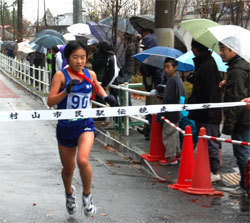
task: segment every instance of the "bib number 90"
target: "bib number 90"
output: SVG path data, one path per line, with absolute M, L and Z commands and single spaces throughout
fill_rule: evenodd
M 89 106 L 89 97 L 85 95 L 78 95 L 74 94 L 76 95 L 70 95 L 72 96 L 68 98 L 67 107 L 67 108 L 72 109 L 81 109 L 88 108 Z

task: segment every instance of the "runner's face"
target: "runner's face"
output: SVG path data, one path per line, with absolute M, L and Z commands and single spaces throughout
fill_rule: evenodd
M 76 50 L 71 53 L 69 57 L 69 66 L 74 70 L 78 72 L 80 72 L 84 67 L 86 63 L 86 51 L 84 49 L 80 48 Z

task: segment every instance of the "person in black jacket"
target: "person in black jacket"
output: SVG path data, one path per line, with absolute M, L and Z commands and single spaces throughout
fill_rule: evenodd
M 192 45 L 192 50 L 195 56 L 194 61 L 195 67 L 195 71 L 191 79 L 189 78 L 193 85 L 191 96 L 188 103 L 194 103 L 192 104 L 203 103 L 218 103 L 222 101 L 222 92 L 219 86 L 221 80 L 221 76 L 215 61 L 211 55 L 212 52 L 208 50 L 208 48 L 194 40 L 192 40 L 191 47 Z M 194 110 L 189 112 L 188 118 L 196 121 L 196 126 L 198 132 L 201 127 L 206 127 L 207 135 L 218 137 L 220 136 L 219 126 L 221 122 L 222 116 L 222 109 L 218 108 L 214 109 Z M 220 143 L 216 141 L 208 140 L 208 146 L 210 163 L 211 175 L 211 180 L 214 181 L 220 180 L 219 170 L 220 166 L 219 161 L 219 153 Z
M 119 84 L 118 79 L 118 77 L 120 69 L 118 65 L 118 61 L 113 49 L 112 45 L 109 42 L 105 41 L 101 41 L 99 44 L 99 48 L 101 53 L 104 55 L 105 61 L 105 68 L 101 82 L 102 82 L 102 87 L 105 89 L 111 85 L 112 84 L 116 85 Z M 118 94 L 118 90 L 113 88 L 110 88 L 110 94 L 111 94 L 117 99 Z
M 245 98 L 250 97 L 250 67 L 249 63 L 242 58 L 235 52 L 230 49 L 226 46 L 219 42 L 220 50 L 220 54 L 223 61 L 228 63 L 229 67 L 227 71 L 227 77 L 226 81 L 225 88 L 224 102 L 237 102 L 242 100 Z M 222 132 L 227 135 L 230 135 L 233 140 L 243 141 L 250 142 L 250 110 L 245 109 L 244 107 L 232 107 L 223 109 L 224 115 L 224 122 Z M 233 152 L 237 162 L 240 172 L 241 177 L 240 184 L 234 189 L 236 190 L 229 191 L 231 194 L 240 195 L 246 194 L 246 190 L 250 188 L 245 188 L 245 170 L 250 153 L 250 147 L 248 146 L 233 144 Z

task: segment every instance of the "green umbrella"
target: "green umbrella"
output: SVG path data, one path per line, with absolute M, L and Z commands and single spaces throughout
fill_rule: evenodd
M 207 19 L 190 19 L 192 20 L 187 20 L 180 23 L 180 26 L 187 30 L 196 41 L 200 43 L 218 53 L 219 53 L 219 48 L 217 43 L 218 43 L 217 39 L 208 31 L 208 28 L 212 27 L 219 26 L 219 24 L 211 20 Z

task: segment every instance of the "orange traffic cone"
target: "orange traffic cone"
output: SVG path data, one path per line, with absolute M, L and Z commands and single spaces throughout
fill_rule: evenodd
M 223 192 L 219 191 L 216 191 L 213 187 L 212 189 L 211 176 L 209 161 L 208 148 L 207 143 L 207 139 L 202 139 L 204 138 L 199 137 L 198 144 L 197 152 L 195 160 L 194 169 L 192 177 L 192 180 L 191 187 L 185 188 L 180 188 L 179 190 L 186 192 L 186 193 L 204 195 L 223 195 Z M 206 134 L 206 129 L 202 127 L 200 130 L 199 136 L 207 135 Z
M 194 157 L 193 146 L 192 131 L 190 126 L 186 126 L 182 149 L 181 158 L 178 174 L 178 180 L 176 184 L 169 184 L 168 186 L 173 189 L 187 188 L 191 186 L 192 177 L 194 164 Z
M 156 122 L 156 114 L 152 115 L 151 133 L 150 142 L 150 149 L 149 154 L 143 154 L 140 156 L 150 162 L 155 162 L 164 159 L 165 155 L 165 148 L 162 141 L 162 128 L 160 122 Z

